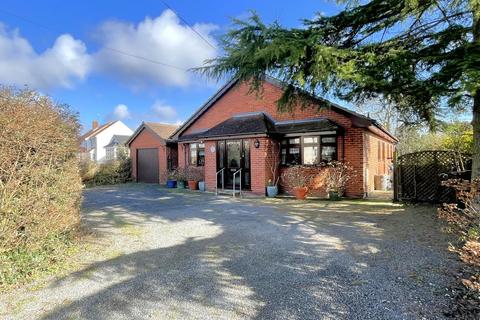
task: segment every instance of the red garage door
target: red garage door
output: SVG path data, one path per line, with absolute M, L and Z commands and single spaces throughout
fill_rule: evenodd
M 147 148 L 143 149 L 137 149 L 137 181 L 145 183 L 159 183 L 159 169 L 158 152 L 158 148 Z

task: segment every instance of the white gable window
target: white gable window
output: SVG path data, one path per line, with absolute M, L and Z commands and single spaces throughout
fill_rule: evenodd
M 116 147 L 107 147 L 106 150 L 106 160 L 108 161 L 115 160 L 116 158 Z

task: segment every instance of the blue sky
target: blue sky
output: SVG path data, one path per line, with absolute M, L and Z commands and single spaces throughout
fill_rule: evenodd
M 0 9 L 0 82 L 5 85 L 28 86 L 51 96 L 57 101 L 71 105 L 73 109 L 79 112 L 82 123 L 87 129 L 95 118 L 102 122 L 119 118 L 133 129 L 142 121 L 154 121 L 174 123 L 183 121 L 219 88 L 221 84 L 209 81 L 184 70 L 201 64 L 204 59 L 213 57 L 219 53 L 216 47 L 219 36 L 228 30 L 232 17 L 241 18 L 247 17 L 250 9 L 256 10 L 266 22 L 277 20 L 286 26 L 299 26 L 302 18 L 313 17 L 316 12 L 331 14 L 339 10 L 335 2 L 314 0 L 290 1 L 165 1 L 180 17 L 170 11 L 162 1 L 145 0 L 131 1 L 66 1 L 50 0 L 38 1 L 4 0 Z M 202 37 L 185 25 L 181 18 L 189 23 Z M 164 66 L 158 63 L 165 63 L 175 67 Z M 133 58 L 131 54 L 142 58 Z

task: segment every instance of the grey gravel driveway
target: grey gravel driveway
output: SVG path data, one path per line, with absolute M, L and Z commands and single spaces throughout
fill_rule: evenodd
M 43 286 L 18 291 L 0 298 L 0 314 L 9 319 L 282 319 L 440 319 L 449 300 L 447 288 L 456 265 L 454 258 L 446 252 L 447 241 L 432 207 L 406 207 L 378 202 L 344 201 L 340 202 L 248 199 L 241 200 L 191 192 L 163 189 L 157 186 L 128 184 L 119 186 L 93 188 L 86 191 L 83 207 L 83 223 L 91 233 L 91 247 L 79 257 L 82 263 L 78 270 L 50 281 Z

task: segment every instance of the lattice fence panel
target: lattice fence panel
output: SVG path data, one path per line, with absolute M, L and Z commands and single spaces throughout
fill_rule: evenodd
M 468 157 L 452 151 L 423 151 L 400 156 L 395 163 L 395 185 L 398 200 L 404 200 L 439 203 L 440 202 L 449 202 L 455 200 L 455 194 L 451 188 L 441 186 L 441 181 L 449 178 L 458 177 L 468 178 L 468 167 L 469 161 Z

